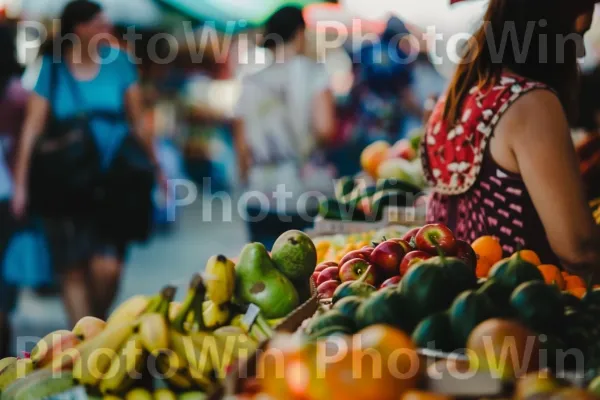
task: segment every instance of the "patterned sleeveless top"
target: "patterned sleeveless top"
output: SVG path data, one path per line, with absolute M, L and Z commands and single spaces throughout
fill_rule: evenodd
M 428 125 L 422 145 L 422 160 L 426 177 L 433 190 L 428 205 L 428 223 L 443 223 L 453 229 L 459 239 L 471 242 L 482 235 L 490 235 L 499 238 L 506 256 L 513 254 L 518 248 L 531 249 L 539 255 L 544 263 L 560 264 L 547 239 L 543 225 L 520 175 L 509 172 L 496 164 L 491 155 L 488 144 L 501 117 L 512 104 L 523 95 L 533 90 L 552 90 L 543 84 L 511 74 L 504 74 L 496 86 L 482 89 L 474 87 L 463 103 L 461 120 L 451 130 L 443 120 L 444 98 L 438 102 Z

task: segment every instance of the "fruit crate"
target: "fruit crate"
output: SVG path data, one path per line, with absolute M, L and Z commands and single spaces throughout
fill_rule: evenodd
M 378 221 L 353 221 L 326 219 L 320 216 L 317 216 L 314 223 L 314 228 L 307 233 L 314 237 L 335 234 L 353 234 L 365 232 L 373 230 L 378 230 L 393 225 L 398 225 L 415 226 L 424 225 L 426 221 L 426 210 L 422 207 L 387 207 L 384 213 L 384 217 Z

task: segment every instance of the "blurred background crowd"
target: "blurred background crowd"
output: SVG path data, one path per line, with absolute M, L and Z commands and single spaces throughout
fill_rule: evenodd
M 163 180 L 189 179 L 214 194 L 221 192 L 236 194 L 244 187 L 269 192 L 275 183 L 286 181 L 286 160 L 301 158 L 304 188 L 332 189 L 331 179 L 360 172 L 360 152 L 369 144 L 382 139 L 392 142 L 418 134 L 434 99 L 441 95 L 453 70 L 452 53 L 445 50 L 449 35 L 468 30 L 469 23 L 481 17 L 484 2 L 474 1 L 450 7 L 447 0 L 344 0 L 323 2 L 306 0 L 287 1 L 193 0 L 99 0 L 103 20 L 90 8 L 90 15 L 70 22 L 78 36 L 112 32 L 123 54 L 140 59 L 138 63 L 113 67 L 104 84 L 86 85 L 101 76 L 86 79 L 85 68 L 75 74 L 86 101 L 111 95 L 105 90 L 117 80 L 126 86 L 127 105 L 120 100 L 110 104 L 117 112 L 133 112 L 135 128 L 151 140 L 152 153 Z M 112 243 L 94 252 L 100 274 L 89 268 L 82 277 L 56 264 L 48 229 L 30 223 L 11 229 L 6 228 L 25 205 L 18 187 L 20 141 L 35 108 L 30 96 L 50 97 L 43 87 L 44 63 L 37 53 L 45 38 L 36 36 L 40 26 L 53 31 L 53 20 L 60 18 L 69 1 L 0 0 L 0 193 L 0 242 L 4 273 L 0 296 L 0 356 L 8 350 L 10 329 L 15 337 L 40 335 L 89 313 L 104 314 L 116 296 L 127 297 L 135 293 L 152 293 L 166 281 L 173 281 L 201 268 L 208 256 L 219 251 L 235 255 L 243 243 L 253 239 L 267 242 L 288 226 L 303 228 L 306 221 L 279 226 L 272 220 L 248 226 L 239 218 L 206 222 L 202 199 L 185 208 L 173 222 L 169 217 L 169 197 L 178 194 L 157 184 L 153 192 L 153 236 L 142 245 L 128 246 L 129 252 Z M 589 181 L 594 182 L 598 152 L 591 138 L 600 128 L 600 72 L 595 68 L 600 50 L 600 24 L 594 23 L 586 43 L 588 50 L 582 65 L 584 75 L 580 121 L 573 129 L 576 140 L 590 143 L 584 151 L 590 166 L 582 166 Z M 98 311 L 78 307 L 95 289 L 81 282 L 90 280 L 102 283 L 94 297 L 106 299 Z M 257 109 L 266 100 L 286 105 L 273 118 L 263 118 Z M 431 25 L 446 36 L 433 48 L 421 38 Z M 51 108 L 58 114 L 73 107 L 72 100 L 51 99 Z M 269 47 L 266 32 L 282 36 L 283 48 Z M 274 137 L 257 133 L 258 140 L 241 143 L 239 137 L 272 129 Z M 133 46 L 122 38 L 133 26 L 139 37 Z M 398 57 L 379 53 L 382 45 L 394 47 Z M 287 4 L 295 5 L 274 19 L 272 14 Z M 249 166 L 263 155 L 262 169 Z M 295 134 L 313 129 L 313 139 Z M 58 294 L 62 294 L 68 315 L 64 315 Z M 392 42 L 403 35 L 414 35 L 414 39 Z M 276 165 L 277 173 L 269 184 L 269 173 Z M 257 206 L 249 204 L 246 211 L 251 215 Z M 31 20 L 42 24 L 33 30 Z

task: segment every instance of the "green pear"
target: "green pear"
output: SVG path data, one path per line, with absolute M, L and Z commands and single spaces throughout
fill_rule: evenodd
M 248 303 L 252 303 L 260 308 L 265 318 L 274 319 L 285 317 L 299 305 L 299 296 L 292 282 L 280 271 L 276 267 L 264 245 L 257 243 L 252 243 L 245 246 L 240 255 L 236 268 L 236 295 L 238 299 Z
M 315 246 L 310 237 L 303 232 L 296 230 L 291 230 L 282 234 L 275 243 L 272 249 L 272 258 L 278 269 L 293 281 L 304 281 L 308 282 L 309 278 L 313 273 L 316 267 L 317 259 L 317 254 Z

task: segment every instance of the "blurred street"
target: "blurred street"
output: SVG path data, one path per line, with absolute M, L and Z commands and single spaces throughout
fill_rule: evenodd
M 231 257 L 236 256 L 247 240 L 244 222 L 238 219 L 232 222 L 202 222 L 202 208 L 199 201 L 182 210 L 178 224 L 172 232 L 159 234 L 150 242 L 144 246 L 135 246 L 131 251 L 124 273 L 124 277 L 117 303 L 137 294 L 152 294 L 159 290 L 161 286 L 171 282 L 179 285 L 178 299 L 183 297 L 188 279 L 194 273 L 202 270 L 207 259 L 218 252 Z M 68 324 L 61 300 L 57 297 L 41 298 L 31 291 L 27 290 L 22 293 L 18 308 L 14 315 L 14 340 L 19 337 L 41 337 L 54 330 L 66 328 Z M 221 215 L 217 202 L 214 202 L 214 215 Z M 15 349 L 16 341 L 10 348 L 19 351 L 24 349 Z

